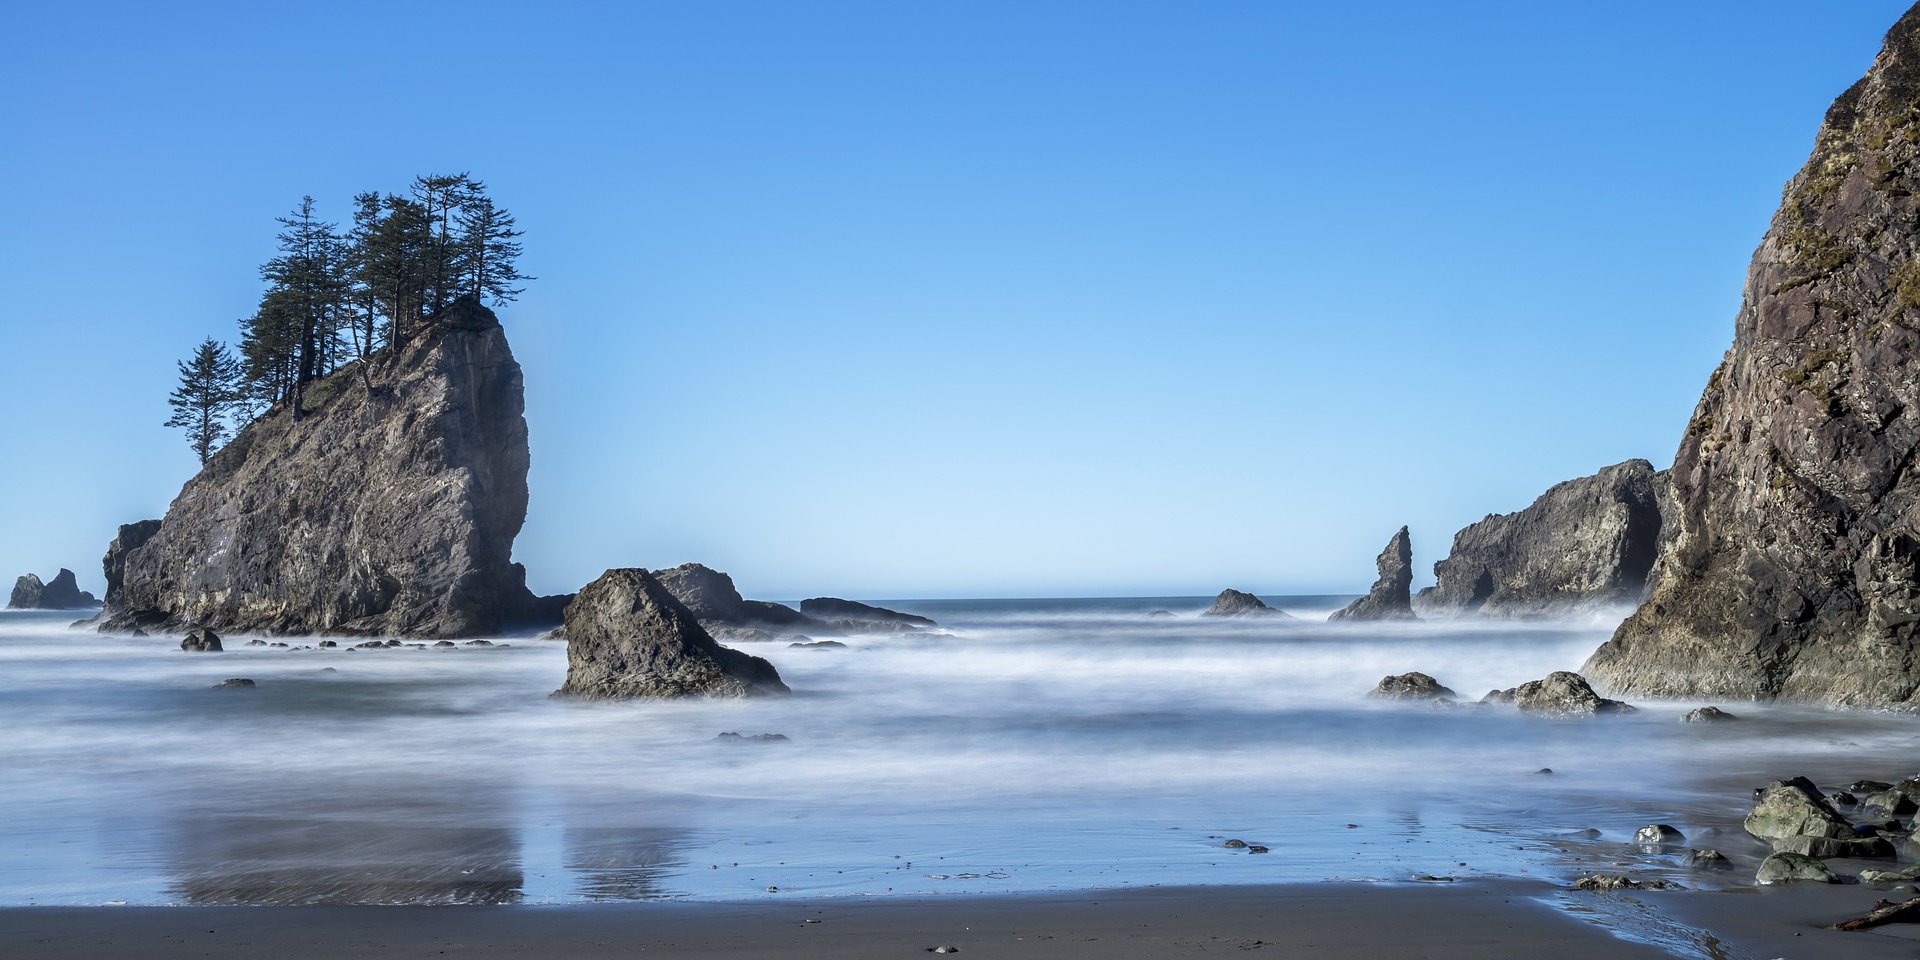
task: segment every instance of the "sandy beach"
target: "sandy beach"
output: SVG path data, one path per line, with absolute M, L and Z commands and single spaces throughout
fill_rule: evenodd
M 1329 884 L 1229 888 L 1186 888 L 1011 897 L 798 900 L 771 904 L 656 903 L 501 907 L 292 907 L 16 908 L 0 911 L 0 954 L 19 960 L 134 957 L 169 958 L 542 957 L 569 960 L 636 956 L 898 958 L 949 946 L 968 956 L 1075 958 L 1212 956 L 1247 951 L 1280 958 L 1420 957 L 1441 960 L 1652 958 L 1907 958 L 1920 948 L 1920 930 L 1895 926 L 1868 933 L 1840 933 L 1823 927 L 1870 905 L 1877 894 L 1859 886 L 1736 893 L 1654 892 L 1622 896 L 1579 894 L 1535 881 L 1507 881 L 1429 886 Z

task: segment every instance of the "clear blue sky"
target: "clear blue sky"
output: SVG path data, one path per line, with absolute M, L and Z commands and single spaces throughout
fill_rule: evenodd
M 117 523 L 160 514 L 195 465 L 180 435 L 161 427 L 175 360 L 207 333 L 226 337 L 255 302 L 278 216 L 309 192 L 338 220 L 356 190 L 399 190 L 414 173 L 472 170 L 520 220 L 535 283 L 502 317 L 526 373 L 533 506 L 516 551 L 541 591 L 571 590 L 608 567 L 703 561 L 732 572 L 751 595 L 885 597 L 1359 591 L 1391 530 L 1409 523 L 1423 573 L 1464 522 L 1523 506 L 1549 484 L 1636 455 L 1667 465 L 1705 377 L 1727 344 L 1746 262 L 1829 101 L 1866 68 L 1903 2 L 1507 3 L 778 2 L 661 4 L 5 4 L 0 10 L 1 408 L 0 573 L 70 567 L 98 590 L 98 558 Z

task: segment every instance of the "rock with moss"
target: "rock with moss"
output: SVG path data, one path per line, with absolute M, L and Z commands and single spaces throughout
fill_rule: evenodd
M 1792 700 L 1844 706 L 1920 706 L 1920 472 L 1910 469 L 1920 441 L 1920 238 L 1920 7 L 1895 22 L 1870 70 L 1828 108 L 1806 165 L 1794 176 L 1751 262 L 1729 350 L 1708 380 L 1675 456 L 1672 479 L 1677 530 L 1656 571 L 1648 598 L 1583 668 L 1614 690 L 1649 696 Z
M 1368 695 L 1373 698 L 1392 700 L 1431 700 L 1457 697 L 1455 691 L 1441 684 L 1432 676 L 1419 672 L 1410 672 L 1406 674 L 1385 676 Z
M 1759 790 L 1753 807 L 1743 822 L 1744 831 L 1757 839 L 1772 842 L 1795 837 L 1812 837 L 1845 840 L 1858 839 L 1858 834 L 1849 821 L 1833 809 L 1813 782 L 1803 777 L 1771 781 Z
M 636 568 L 611 569 L 579 592 L 566 609 L 568 672 L 556 696 L 595 700 L 700 696 L 738 697 L 788 693 L 788 688 L 769 661 L 721 646 L 702 628 L 697 617 L 648 571 Z
M 1772 854 L 1762 861 L 1756 873 L 1757 883 L 1767 885 L 1801 882 L 1840 883 L 1840 879 L 1823 861 L 1809 856 L 1790 852 Z

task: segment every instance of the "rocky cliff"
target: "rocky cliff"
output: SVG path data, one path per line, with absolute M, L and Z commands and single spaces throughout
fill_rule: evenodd
M 1445 616 L 1472 613 L 1504 617 L 1549 615 L 1640 601 L 1657 556 L 1663 524 L 1660 488 L 1666 480 L 1646 460 L 1632 460 L 1602 469 L 1595 475 L 1556 484 L 1524 510 L 1504 515 L 1492 515 L 1457 532 L 1449 556 L 1435 564 L 1436 585 L 1421 590 L 1413 606 L 1423 614 Z
M 1403 526 L 1390 540 L 1376 560 L 1378 576 L 1369 593 L 1331 615 L 1330 620 L 1403 620 L 1416 618 L 1409 602 L 1412 577 L 1412 555 L 1408 528 Z
M 1920 705 L 1920 474 L 1913 470 L 1920 441 L 1920 124 L 1920 7 L 1894 25 L 1868 74 L 1834 101 L 1819 129 L 1810 159 L 1792 180 L 1749 269 L 1731 348 L 1710 378 L 1681 442 L 1672 473 L 1677 529 L 1646 600 L 1584 668 L 1611 689 L 1645 695 L 1705 694 L 1863 705 Z
M 37 575 L 29 573 L 18 578 L 11 592 L 8 608 L 57 610 L 78 609 L 99 606 L 101 602 L 90 593 L 79 589 L 74 572 L 62 567 L 52 580 L 43 583 Z
M 492 311 L 463 300 L 431 320 L 397 351 L 375 357 L 365 376 L 354 365 L 310 386 L 303 418 L 283 406 L 253 422 L 186 484 L 156 528 L 124 527 L 106 559 L 110 605 L 106 627 L 195 625 L 242 631 L 454 637 L 495 632 L 529 602 L 520 572 L 509 558 L 527 506 L 528 451 L 520 368 Z

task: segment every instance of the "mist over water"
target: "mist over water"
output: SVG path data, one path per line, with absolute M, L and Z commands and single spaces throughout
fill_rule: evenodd
M 1625 846 L 1635 827 L 1660 820 L 1694 831 L 1737 823 L 1752 784 L 1801 772 L 1826 780 L 1913 773 L 1910 718 L 1724 703 L 1747 720 L 1711 726 L 1678 723 L 1687 704 L 1648 704 L 1629 717 L 1553 722 L 1504 711 L 1373 703 L 1363 695 L 1386 673 L 1428 671 L 1467 698 L 1579 665 L 1618 622 L 1326 624 L 1345 597 L 1268 598 L 1300 619 L 1203 620 L 1206 598 L 890 602 L 941 621 L 939 635 L 845 638 L 848 650 L 789 649 L 784 642 L 739 645 L 774 662 L 795 693 L 775 700 L 585 703 L 549 699 L 565 673 L 564 643 L 510 638 L 511 647 L 364 651 L 251 648 L 234 635 L 223 654 L 182 654 L 175 639 L 107 637 L 66 628 L 71 615 L 7 612 L 0 630 L 0 903 L 514 902 L 1003 892 L 1152 885 L 1563 873 L 1575 848 L 1628 858 L 1642 870 L 1671 869 L 1674 859 Z M 716 742 L 720 732 L 786 734 L 788 743 Z M 1221 848 L 1228 837 L 1271 847 L 1265 856 Z M 209 689 L 229 676 L 255 679 L 255 690 Z M 1725 835 L 1712 844 L 1739 856 L 1743 839 Z M 1588 826 L 1604 831 L 1600 841 L 1568 839 Z

